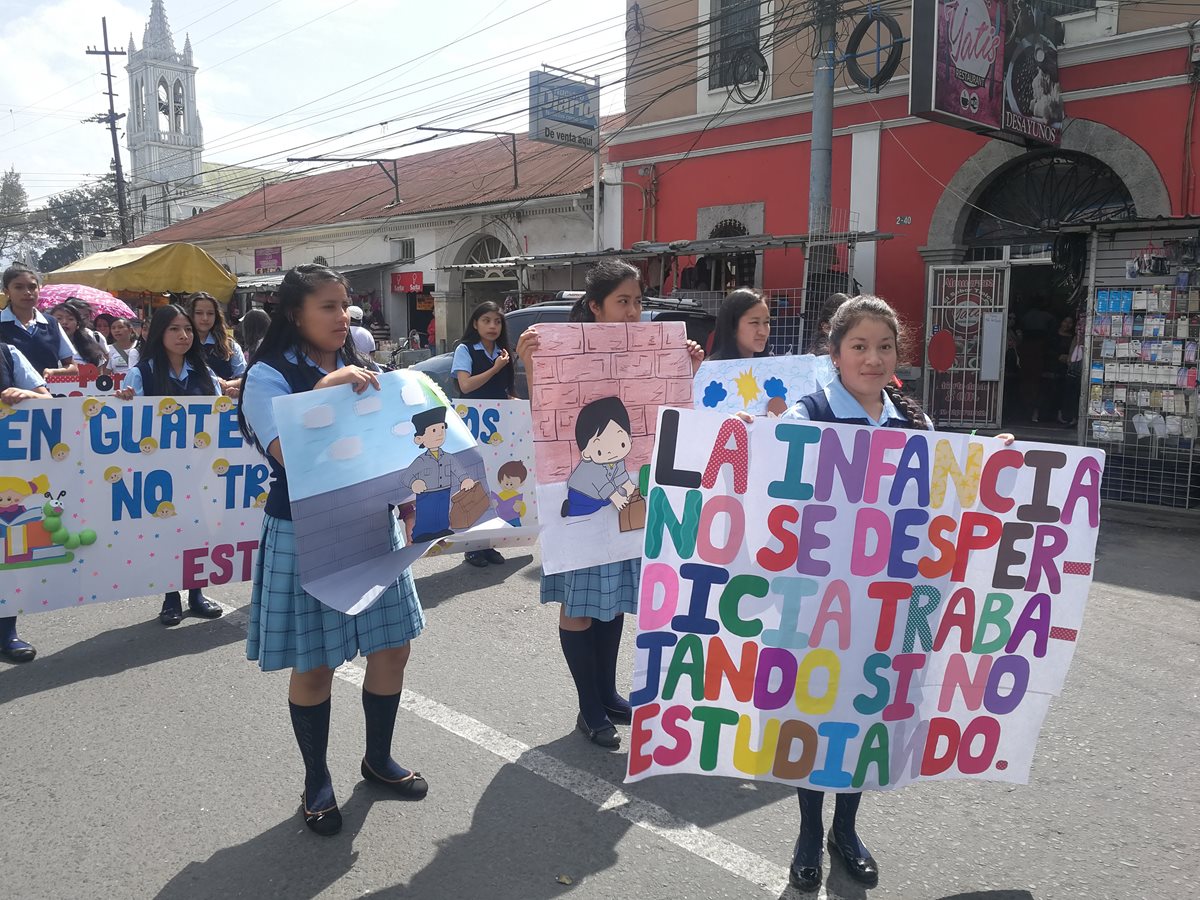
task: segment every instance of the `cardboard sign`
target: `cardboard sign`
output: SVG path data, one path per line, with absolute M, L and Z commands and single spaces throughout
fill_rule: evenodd
M 539 349 L 532 357 L 532 413 L 543 570 L 548 574 L 634 558 L 641 553 L 641 531 L 621 529 L 620 514 L 636 493 L 642 466 L 649 464 L 659 406 L 691 407 L 693 395 L 693 369 L 683 323 L 659 323 L 538 325 Z
M 224 397 L 138 398 L 130 401 L 91 397 L 84 399 L 27 400 L 13 407 L 0 404 L 0 615 L 25 614 L 87 604 L 251 580 L 269 482 L 267 462 L 239 435 L 235 402 Z
M 796 404 L 803 397 L 819 390 L 835 378 L 836 372 L 828 356 L 805 355 L 765 357 L 740 360 L 704 361 L 695 375 L 695 408 L 732 413 L 744 411 L 754 415 L 777 417 Z
M 964 778 L 1025 782 L 1049 699 L 1061 691 L 1083 619 L 1097 541 L 1103 454 L 1082 448 L 1021 443 L 1007 448 L 999 440 L 958 434 L 758 419 L 752 425 L 716 414 L 662 410 L 650 483 L 638 620 L 628 780 L 669 773 L 708 774 L 777 781 L 826 791 L 890 789 L 918 780 Z

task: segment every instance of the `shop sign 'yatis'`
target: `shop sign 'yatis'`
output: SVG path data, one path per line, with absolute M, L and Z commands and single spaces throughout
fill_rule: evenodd
M 1057 50 L 1063 27 L 1035 2 L 1007 0 L 914 0 L 910 113 L 923 118 L 1017 142 L 1035 141 L 1056 146 L 1060 142 L 1065 109 L 1060 95 Z

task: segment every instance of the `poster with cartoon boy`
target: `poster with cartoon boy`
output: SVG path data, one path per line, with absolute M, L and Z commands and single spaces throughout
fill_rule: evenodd
M 528 469 L 521 460 L 510 460 L 501 465 L 497 473 L 497 478 L 500 490 L 492 492 L 492 498 L 496 505 L 496 512 L 499 517 L 513 527 L 521 527 L 523 517 L 528 513 L 522 488 L 528 476 Z
M 629 474 L 625 461 L 632 448 L 630 416 L 618 397 L 604 397 L 589 403 L 580 410 L 575 426 L 575 438 L 581 457 L 567 481 L 567 496 L 561 507 L 561 517 L 587 516 L 599 511 L 610 503 L 618 510 L 625 508 L 636 489 L 636 484 Z
M 414 429 L 413 441 L 425 451 L 401 471 L 399 477 L 401 485 L 415 495 L 415 520 L 413 526 L 413 543 L 421 543 L 435 540 L 453 533 L 450 522 L 452 496 L 457 490 L 470 491 L 476 484 L 463 464 L 454 454 L 442 450 L 446 437 L 446 407 L 439 406 L 415 414 L 411 419 Z

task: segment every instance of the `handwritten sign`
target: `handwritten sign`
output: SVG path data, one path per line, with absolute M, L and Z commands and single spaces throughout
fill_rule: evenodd
M 251 580 L 269 482 L 268 467 L 256 450 L 242 444 L 234 402 L 225 397 L 140 398 L 129 401 L 91 397 L 25 401 L 13 408 L 0 404 L 0 615 L 26 614 L 132 597 Z
M 274 398 L 273 402 L 288 479 L 303 588 L 327 606 L 352 614 L 368 608 L 399 575 L 437 540 L 490 523 L 505 529 L 488 498 L 490 490 L 475 439 L 437 386 L 423 374 L 409 370 L 381 374 L 380 389 L 357 394 L 347 385 Z M 415 514 L 410 541 L 400 546 L 394 507 L 413 499 Z
M 483 474 L 479 475 L 490 487 L 490 498 L 497 517 L 511 527 L 488 531 L 485 538 L 453 535 L 433 547 L 430 552 L 463 552 L 491 547 L 530 545 L 536 541 L 538 533 L 538 510 L 533 476 L 534 468 L 532 428 L 529 402 L 522 400 L 478 400 L 456 399 L 453 407 L 477 441 Z
M 832 381 L 836 373 L 828 356 L 805 355 L 765 357 L 737 360 L 704 361 L 695 375 L 695 408 L 733 413 L 743 411 L 756 415 L 778 417 L 804 397 L 819 390 Z
M 967 778 L 1025 782 L 1049 699 L 1061 691 L 1083 619 L 1099 524 L 1102 454 L 1083 448 L 1019 444 L 955 434 L 758 419 L 751 426 L 710 412 L 662 410 L 652 469 L 638 620 L 629 781 L 666 773 L 700 773 L 777 781 L 824 790 L 891 789 L 922 779 Z
M 693 372 L 683 322 L 611 324 L 606 323 L 538 325 L 539 350 L 533 354 L 531 403 L 540 519 L 543 572 L 549 574 L 637 557 L 640 553 L 645 504 L 638 487 L 641 468 L 650 461 L 659 406 L 692 406 Z
M 126 371 L 110 372 L 103 372 L 93 365 L 84 363 L 78 365 L 77 375 L 52 375 L 46 378 L 47 388 L 54 397 L 96 396 L 113 395 L 120 390 L 127 373 Z

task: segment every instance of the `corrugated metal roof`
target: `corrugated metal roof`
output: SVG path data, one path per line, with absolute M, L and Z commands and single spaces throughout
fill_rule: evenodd
M 532 141 L 520 135 L 516 142 L 519 181 L 514 188 L 510 140 L 494 138 L 399 158 L 396 163 L 402 205 L 393 206 L 395 191 L 390 176 L 373 163 L 266 185 L 244 196 L 134 241 L 134 245 L 238 237 L 309 226 L 346 224 L 352 222 L 547 197 L 573 195 L 592 189 L 592 156 L 577 149 Z M 605 120 L 605 128 L 611 127 L 612 119 Z

